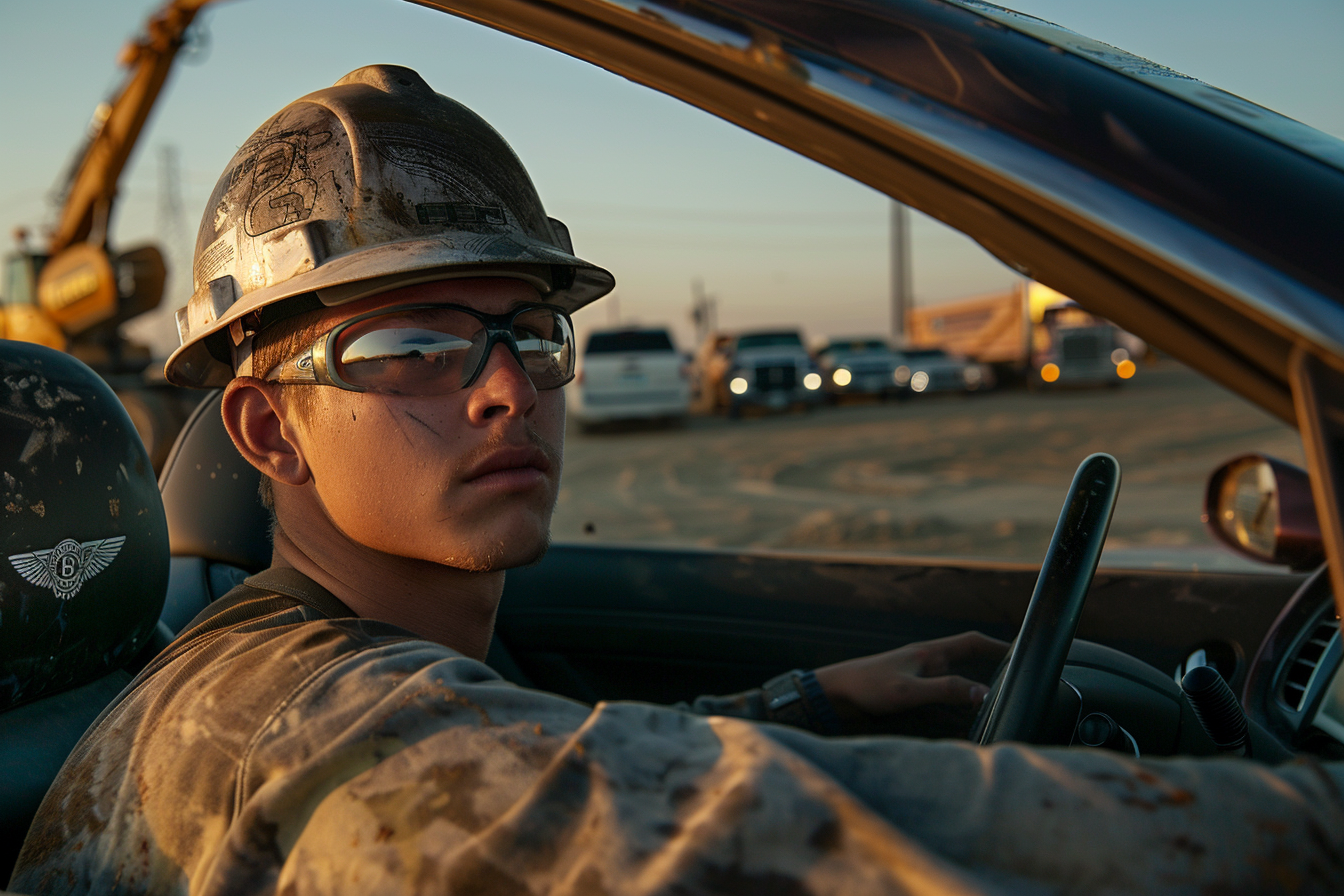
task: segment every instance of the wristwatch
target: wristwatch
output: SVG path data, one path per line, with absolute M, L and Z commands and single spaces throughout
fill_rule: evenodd
M 841 734 L 841 724 L 833 706 L 812 671 L 795 669 L 771 679 L 763 685 L 767 720 L 802 728 L 826 735 Z

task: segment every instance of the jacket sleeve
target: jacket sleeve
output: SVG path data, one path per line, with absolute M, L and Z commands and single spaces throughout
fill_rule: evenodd
M 675 704 L 673 708 L 704 716 L 722 716 L 755 721 L 768 721 L 764 688 L 755 688 L 745 691 L 728 695 L 701 695 L 688 703 L 684 702 Z
M 678 703 L 674 708 L 708 716 L 721 716 L 790 725 L 822 735 L 835 735 L 844 732 L 840 719 L 813 672 L 795 669 L 770 679 L 762 687 L 726 696 L 700 696 L 690 704 Z
M 1261 892 L 1290 885 L 1299 893 L 1344 891 L 1344 770 L 1305 763 L 1276 770 L 1232 760 L 1132 761 L 1108 752 L 994 747 L 893 738 L 825 739 L 800 730 L 635 703 L 584 705 L 502 683 L 486 667 L 461 657 L 424 663 L 385 648 L 359 660 L 360 669 L 331 669 L 297 697 L 292 722 L 283 713 L 253 749 L 237 792 L 245 796 L 212 871 L 223 893 L 275 888 L 297 892 L 580 892 L 987 893 L 1023 890 L 1048 893 Z M 417 669 L 370 701 L 366 682 L 410 667 Z M 267 872 L 233 887 L 227 876 Z
M 34 825 L 11 888 L 21 892 L 290 893 L 609 893 L 958 894 L 1337 893 L 1344 892 L 1344 766 L 1301 763 L 1273 769 L 1238 760 L 1137 761 L 1097 750 L 1045 750 L 887 737 L 824 738 L 796 728 L 637 703 L 584 704 L 503 683 L 487 666 L 425 642 L 406 640 L 349 646 L 338 625 L 295 627 L 265 665 L 254 660 L 247 641 L 180 683 L 139 691 L 71 759 Z

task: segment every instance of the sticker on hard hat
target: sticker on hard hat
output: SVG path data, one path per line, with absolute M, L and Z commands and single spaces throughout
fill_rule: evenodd
M 483 224 L 503 226 L 507 224 L 504 210 L 496 206 L 486 206 L 457 202 L 452 202 L 416 203 L 417 216 L 420 224 Z
M 108 567 L 118 554 L 125 541 L 124 535 L 80 543 L 67 537 L 53 548 L 10 555 L 8 559 L 19 574 L 28 582 L 41 588 L 51 588 L 60 600 L 69 600 L 78 593 L 83 584 Z

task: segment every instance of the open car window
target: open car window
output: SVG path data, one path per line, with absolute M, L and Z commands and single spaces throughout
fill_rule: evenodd
M 832 395 L 818 406 L 744 407 L 739 415 L 699 406 L 682 425 L 631 420 L 593 430 L 571 427 L 566 448 L 566 469 L 553 529 L 555 541 L 797 551 L 895 557 L 935 557 L 1040 563 L 1074 467 L 1091 452 L 1106 451 L 1120 459 L 1124 478 L 1105 563 L 1183 569 L 1252 568 L 1215 543 L 1200 518 L 1207 475 L 1218 465 L 1241 452 L 1260 451 L 1304 464 L 1300 442 L 1293 428 L 1131 335 L 1107 325 L 1104 362 L 1130 358 L 1136 372 L 1128 379 L 1048 387 L 1030 353 L 1056 326 L 1087 334 L 1106 322 L 1085 314 L 1061 315 L 1046 309 L 1076 310 L 1064 297 L 1033 285 L 956 231 L 916 212 L 910 219 L 915 315 L 1033 294 L 1017 321 L 1019 357 L 992 356 L 990 386 L 881 394 Z M 656 263 L 688 272 L 683 297 L 621 291 L 620 313 L 645 325 L 667 326 L 680 344 L 709 358 L 725 332 L 738 335 L 723 363 L 730 367 L 771 346 L 826 345 L 813 362 L 826 375 L 842 361 L 858 370 L 863 350 L 885 349 L 890 335 L 890 200 L 769 144 L 762 146 L 781 181 L 733 167 L 714 176 L 738 183 L 676 217 L 657 207 L 627 212 L 626 221 L 639 221 L 637 239 L 612 240 L 607 258 L 620 278 L 625 253 L 647 258 L 649 244 L 670 246 Z M 782 220 L 787 198 L 761 209 L 754 221 L 771 236 L 767 248 L 751 233 L 724 227 L 742 208 L 788 195 L 788 181 L 807 183 L 811 213 L 805 219 Z M 962 366 L 963 352 L 906 343 L 890 363 Z M 575 316 L 579 332 L 595 327 L 590 348 L 609 331 L 613 312 L 599 303 Z M 711 296 L 718 330 L 698 329 L 692 312 L 701 294 Z

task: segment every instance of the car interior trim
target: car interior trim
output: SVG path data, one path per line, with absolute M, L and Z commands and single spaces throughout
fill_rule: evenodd
M 1318 515 L 1336 609 L 1344 616 L 1344 375 L 1299 345 L 1295 350 L 1291 365 L 1293 392 L 1304 450 L 1307 459 L 1313 496 Z

